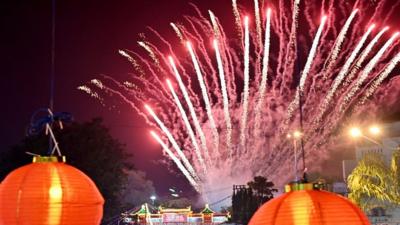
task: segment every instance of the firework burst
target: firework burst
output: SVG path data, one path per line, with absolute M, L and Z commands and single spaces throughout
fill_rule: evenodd
M 230 26 L 235 26 L 237 33 L 229 38 L 218 18 L 212 11 L 208 11 L 209 19 L 194 5 L 197 16 L 185 16 L 184 24 L 170 23 L 178 39 L 168 41 L 154 29 L 150 28 L 154 41 L 142 40 L 137 43 L 147 54 L 124 51 L 119 52 L 132 63 L 135 74 L 129 82 L 121 82 L 109 77 L 104 77 L 103 82 L 96 80 L 80 89 L 99 99 L 98 93 L 92 92 L 93 88 L 100 88 L 103 92 L 119 96 L 141 115 L 157 132 L 151 131 L 153 136 L 196 190 L 211 202 L 227 195 L 232 184 L 243 184 L 256 175 L 266 175 L 279 185 L 292 178 L 288 175 L 294 157 L 292 144 L 285 139 L 287 132 L 299 128 L 298 118 L 299 100 L 303 102 L 304 122 L 303 133 L 307 162 L 313 162 L 315 166 L 325 158 L 328 150 L 337 139 L 337 131 L 346 119 L 368 108 L 370 113 L 378 111 L 370 106 L 382 104 L 382 98 L 397 97 L 399 93 L 382 92 L 379 98 L 374 98 L 395 76 L 391 74 L 400 60 L 397 32 L 373 24 L 374 17 L 386 21 L 395 10 L 385 8 L 385 0 L 375 4 L 367 1 L 355 1 L 352 5 L 333 0 L 327 1 L 274 1 L 263 4 L 257 0 L 253 1 L 254 19 L 234 0 L 232 4 L 234 20 Z M 211 190 L 226 188 L 226 193 L 216 193 Z M 184 49 L 183 53 L 177 54 L 177 50 Z M 384 33 L 393 33 L 387 38 Z

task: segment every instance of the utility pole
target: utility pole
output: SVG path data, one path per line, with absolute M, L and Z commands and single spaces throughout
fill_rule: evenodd
M 51 48 L 50 77 L 50 89 L 49 102 L 49 106 L 50 112 L 54 112 L 54 96 L 55 76 L 55 32 L 56 6 L 56 0 L 52 0 L 52 8 L 51 6 L 52 11 L 51 16 L 52 14 L 51 21 Z M 54 143 L 53 144 L 53 139 L 49 135 L 49 148 L 48 153 L 52 155 L 52 151 Z M 51 118 L 52 117 L 54 115 L 50 114 Z
M 303 123 L 303 100 L 302 102 L 303 96 L 303 91 L 301 87 L 298 87 L 298 93 L 299 115 L 300 132 L 303 134 L 304 134 Z M 307 182 L 306 169 L 305 156 L 304 141 L 303 139 L 304 135 L 301 135 L 300 138 L 300 145 L 302 158 L 303 170 L 303 182 Z M 299 79 L 301 79 L 300 59 L 300 55 L 299 53 L 298 46 L 296 46 L 297 63 L 296 70 L 297 70 L 296 73 L 297 74 L 299 75 Z M 297 45 L 297 41 L 296 39 L 296 43 Z

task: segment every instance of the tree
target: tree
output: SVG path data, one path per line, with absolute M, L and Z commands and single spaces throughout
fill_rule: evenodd
M 266 177 L 260 176 L 256 176 L 253 181 L 248 182 L 247 184 L 253 191 L 255 196 L 257 197 L 259 206 L 260 206 L 267 201 L 273 198 L 273 193 L 278 191 L 279 190 L 272 188 L 274 187 L 274 183 L 270 181 L 268 181 Z
M 130 161 L 132 155 L 128 154 L 124 145 L 110 135 L 109 131 L 102 123 L 102 119 L 93 119 L 92 121 L 84 123 L 77 123 L 67 124 L 63 130 L 55 129 L 55 135 L 60 146 L 61 151 L 67 158 L 67 163 L 79 169 L 90 177 L 96 184 L 105 199 L 104 216 L 104 221 L 112 216 L 122 212 L 121 207 L 123 207 L 122 194 L 126 186 L 126 182 L 129 181 L 129 175 L 134 168 Z M 40 135 L 23 139 L 21 143 L 13 147 L 8 151 L 1 153 L 0 158 L 0 180 L 3 180 L 6 175 L 14 169 L 31 162 L 32 158 L 24 152 L 31 152 L 36 154 L 45 155 L 48 149 L 48 137 L 41 133 Z M 128 187 L 132 186 L 128 182 Z M 140 179 L 144 180 L 143 175 Z
M 395 204 L 400 204 L 400 195 L 399 191 L 400 177 L 399 165 L 400 161 L 400 149 L 396 149 L 393 153 L 390 167 L 386 163 L 383 154 L 373 152 L 365 154 L 356 167 L 348 177 L 348 186 L 350 190 L 349 198 L 358 204 L 363 210 L 370 210 L 374 208 L 387 208 Z
M 253 180 L 247 183 L 248 187 L 242 185 L 234 186 L 234 192 L 232 198 L 232 221 L 238 223 L 243 224 L 247 224 L 252 216 L 261 205 L 273 198 L 273 193 L 279 191 L 273 188 L 274 184 L 266 178 L 261 176 L 256 176 Z

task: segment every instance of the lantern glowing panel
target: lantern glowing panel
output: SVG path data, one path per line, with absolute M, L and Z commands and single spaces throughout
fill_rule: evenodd
M 62 162 L 58 162 L 57 157 L 35 157 L 34 163 L 19 168 L 11 172 L 3 181 L 0 186 L 0 225 L 18 225 L 22 224 L 37 225 L 99 225 L 102 217 L 104 200 L 93 181 L 81 171 Z
M 370 225 L 370 224 L 367 218 L 359 208 L 347 199 L 336 194 L 325 191 L 308 189 L 291 191 L 269 201 L 259 208 L 250 221 L 248 225 L 333 225 Z

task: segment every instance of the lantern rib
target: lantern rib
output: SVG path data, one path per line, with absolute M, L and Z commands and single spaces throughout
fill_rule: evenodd
M 292 192 L 288 193 L 286 194 L 288 195 L 283 196 L 281 200 L 276 208 L 276 212 L 275 210 L 273 218 L 276 218 L 279 212 L 281 208 L 281 206 L 290 195 L 292 195 Z M 275 225 L 279 225 L 277 224 L 276 223 L 276 219 L 275 219 L 273 223 Z

